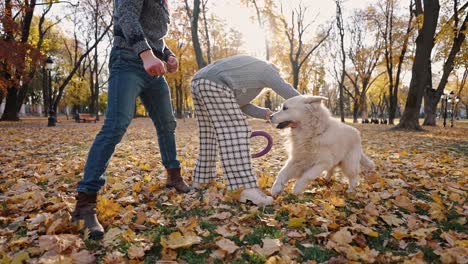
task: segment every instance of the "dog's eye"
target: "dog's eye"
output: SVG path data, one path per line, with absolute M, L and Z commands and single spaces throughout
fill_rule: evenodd
M 288 110 L 288 107 L 283 105 L 282 111 L 283 110 L 284 111 Z

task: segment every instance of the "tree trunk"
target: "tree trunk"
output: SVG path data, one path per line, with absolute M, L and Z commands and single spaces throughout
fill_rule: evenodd
M 432 89 L 430 90 L 426 90 L 426 92 L 424 96 L 424 110 L 425 118 L 423 124 L 425 126 L 435 126 L 436 124 L 436 119 L 437 115 L 436 113 L 437 109 L 437 105 L 441 97 L 441 93 L 440 95 L 436 90 Z
M 424 11 L 423 26 L 419 31 L 416 41 L 416 50 L 415 57 L 412 69 L 412 76 L 409 90 L 404 112 L 400 122 L 394 129 L 400 129 L 413 130 L 417 131 L 422 129 L 419 123 L 419 115 L 423 96 L 425 91 L 428 78 L 431 78 L 430 58 L 432 49 L 434 45 L 434 37 L 440 9 L 439 0 L 424 0 Z M 416 3 L 416 10 L 417 14 L 423 14 L 421 0 L 417 0 Z
M 300 70 L 298 66 L 294 63 L 292 63 L 293 71 L 293 85 L 294 89 L 298 90 L 299 78 L 299 70 Z
M 94 67 L 90 67 L 89 70 L 89 79 L 90 77 L 89 86 L 90 92 L 89 109 L 89 113 L 94 113 L 95 107 L 95 102 L 94 77 L 94 70 L 93 72 Z
M 46 117 L 48 116 L 49 103 L 48 98 L 49 98 L 47 84 L 47 75 L 46 70 L 43 66 L 42 73 L 42 81 L 43 81 L 42 85 L 43 103 L 43 116 Z
M 6 104 L 4 112 L 0 120 L 5 121 L 19 121 L 19 116 L 18 114 L 22 106 L 25 97 L 24 92 L 19 91 L 22 89 L 27 89 L 28 85 L 24 85 L 21 87 L 12 87 L 8 88 L 8 94 L 6 98 Z M 36 4 L 36 0 L 31 0 L 30 3 L 26 2 L 24 7 L 24 15 L 21 21 L 21 36 L 20 43 L 25 45 L 28 41 L 30 34 L 30 29 L 35 8 Z M 11 19 L 11 0 L 7 0 L 5 3 L 5 16 Z M 5 30 L 6 34 L 5 35 L 4 40 L 9 41 L 14 41 L 14 38 L 12 32 Z M 27 53 L 25 53 L 24 57 L 20 58 L 21 62 L 17 64 L 24 66 L 24 62 L 26 59 Z M 21 78 L 21 72 L 25 69 L 20 67 L 17 71 L 17 79 Z M 14 78 L 11 75 L 10 78 Z
M 266 61 L 269 61 L 270 57 L 270 53 L 269 42 L 268 38 L 267 33 L 265 30 L 264 24 L 260 10 L 257 4 L 256 0 L 252 0 L 252 4 L 253 3 L 256 10 L 257 20 L 258 23 L 260 28 L 264 31 L 264 37 L 265 53 Z
M 269 91 L 267 94 L 266 92 L 265 101 L 265 108 L 272 109 L 272 105 L 271 94 Z
M 389 106 L 388 110 L 389 118 L 389 123 L 390 125 L 394 125 L 394 121 L 396 117 L 397 109 L 397 101 L 398 99 L 397 94 L 393 94 L 393 95 L 389 97 Z
M 336 8 L 336 15 L 337 27 L 339 31 L 340 39 L 341 62 L 342 69 L 340 81 L 339 86 L 339 106 L 341 122 L 345 123 L 344 104 L 344 85 L 346 66 L 346 57 L 344 45 L 344 27 L 342 14 L 341 5 L 342 4 L 340 0 L 335 0 Z
M 412 7 L 413 1 L 410 1 L 410 5 L 409 9 L 410 17 L 407 24 L 406 34 L 405 34 L 402 48 L 400 54 L 398 58 L 398 62 L 397 69 L 393 91 L 390 95 L 389 112 L 389 124 L 394 126 L 394 120 L 396 117 L 398 109 L 398 96 L 400 80 L 401 72 L 403 63 L 408 46 L 409 38 L 412 30 L 413 12 Z
M 183 114 L 183 88 L 181 83 L 176 83 L 175 87 L 176 89 L 176 117 L 178 118 L 182 118 Z
M 367 97 L 365 93 L 361 96 L 360 109 L 361 107 L 361 118 L 364 120 L 368 120 L 368 112 L 367 101 Z
M 206 63 L 203 57 L 203 53 L 201 47 L 199 39 L 198 28 L 198 23 L 200 12 L 200 0 L 194 0 L 194 6 L 192 11 L 191 12 L 188 4 L 188 0 L 185 0 L 186 9 L 187 13 L 190 18 L 191 28 L 191 32 L 192 42 L 196 57 L 197 64 L 199 69 L 200 69 L 206 66 Z
M 206 6 L 208 0 L 202 0 L 202 12 L 204 24 L 205 37 L 207 44 L 207 58 L 208 64 L 211 64 L 212 60 L 211 49 L 211 44 L 208 26 L 208 22 L 206 16 L 206 11 L 207 13 Z
M 100 1 L 96 0 L 95 23 L 95 32 L 94 37 L 95 43 L 97 43 L 94 48 L 94 73 L 95 75 L 94 80 L 95 78 L 94 86 L 95 104 L 94 102 L 95 107 L 95 111 L 90 113 L 95 113 L 95 116 L 96 120 L 99 120 L 99 79 L 98 62 L 99 64 L 98 55 L 98 43 L 99 45 L 98 36 L 98 24 L 99 12 L 98 14 L 99 8 L 99 2 Z
M 467 14 L 460 29 L 459 28 L 459 33 L 455 36 L 453 44 L 447 59 L 444 64 L 443 70 L 443 74 L 440 81 L 436 92 L 431 89 L 426 88 L 426 92 L 424 96 L 424 101 L 425 117 L 423 125 L 434 126 L 436 125 L 436 121 L 435 114 L 437 105 L 443 93 L 451 73 L 453 71 L 455 59 L 457 54 L 460 50 L 465 38 L 466 25 L 468 24 L 468 14 Z
M 6 102 L 4 111 L 2 116 L 0 120 L 3 121 L 20 121 L 17 109 L 18 89 L 15 87 L 9 87 L 7 91 Z
M 358 118 L 359 108 L 359 104 L 357 100 L 352 100 L 354 101 L 353 108 L 353 123 L 358 123 Z

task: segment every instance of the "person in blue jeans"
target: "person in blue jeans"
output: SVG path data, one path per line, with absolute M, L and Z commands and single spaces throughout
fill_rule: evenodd
M 97 193 L 105 183 L 104 173 L 116 146 L 121 140 L 133 117 L 136 98 L 139 96 L 156 128 L 162 162 L 167 172 L 167 179 L 166 186 L 185 193 L 190 190 L 180 174 L 180 163 L 177 157 L 175 137 L 176 122 L 171 104 L 171 99 L 168 85 L 163 75 L 167 72 L 175 72 L 178 68 L 178 62 L 175 56 L 165 44 L 163 37 L 167 34 L 169 19 L 169 9 L 166 0 L 114 0 L 114 42 L 109 63 L 108 108 L 103 127 L 96 137 L 89 152 L 87 161 L 84 170 L 84 177 L 78 184 L 77 204 L 73 216 L 74 221 L 84 220 L 84 229 L 88 229 L 91 239 L 100 239 L 104 233 L 104 229 L 97 219 L 96 208 Z

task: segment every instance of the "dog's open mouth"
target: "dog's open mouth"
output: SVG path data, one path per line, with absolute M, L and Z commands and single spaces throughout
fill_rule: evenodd
M 283 129 L 289 126 L 292 122 L 293 121 L 286 121 L 279 123 L 276 127 L 276 128 L 281 129 Z

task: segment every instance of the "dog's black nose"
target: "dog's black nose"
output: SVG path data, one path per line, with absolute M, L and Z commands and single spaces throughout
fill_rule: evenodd
M 287 127 L 288 127 L 291 122 L 292 121 L 285 121 L 280 123 L 275 127 L 279 129 L 283 129 Z

